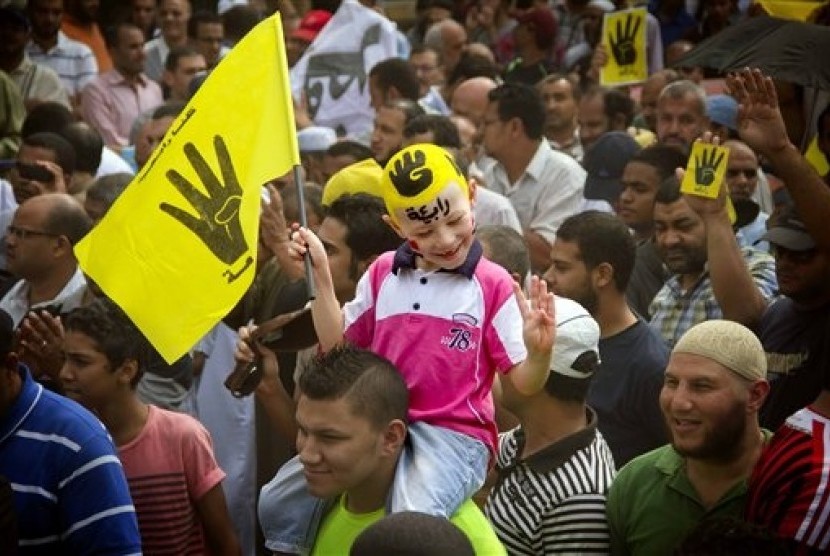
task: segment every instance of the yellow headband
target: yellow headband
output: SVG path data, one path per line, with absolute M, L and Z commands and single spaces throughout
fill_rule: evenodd
M 381 194 L 390 217 L 394 222 L 398 222 L 396 211 L 419 207 L 432 203 L 443 189 L 451 183 L 457 183 L 465 195 L 469 196 L 469 186 L 451 154 L 443 148 L 430 144 L 415 144 L 401 150 L 390 159 L 384 168 L 380 186 Z

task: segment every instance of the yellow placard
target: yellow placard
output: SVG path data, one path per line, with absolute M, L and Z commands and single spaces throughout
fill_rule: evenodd
M 713 145 L 698 141 L 694 143 L 688 161 L 686 171 L 681 186 L 682 193 L 705 197 L 713 199 L 717 198 L 725 180 L 725 176 L 728 163 L 729 151 L 727 147 Z
M 98 225 L 75 249 L 81 267 L 129 316 L 169 363 L 183 355 L 238 302 L 254 278 L 261 189 L 264 183 L 288 172 L 299 160 L 281 22 L 276 15 L 260 23 L 221 61 L 168 131 L 153 155 Z
M 606 65 L 600 70 L 600 84 L 604 86 L 615 86 L 641 82 L 646 80 L 648 76 L 646 45 L 647 10 L 643 7 L 604 14 L 603 20 L 602 43 L 605 47 L 608 60 Z

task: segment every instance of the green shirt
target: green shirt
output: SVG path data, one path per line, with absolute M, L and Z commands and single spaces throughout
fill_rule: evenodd
M 341 496 L 338 502 L 325 517 L 315 540 L 312 556 L 330 556 L 347 555 L 354 541 L 361 532 L 370 525 L 379 520 L 386 514 L 384 509 L 364 514 L 354 514 L 346 509 L 344 501 L 345 497 Z M 465 533 L 470 540 L 477 556 L 504 556 L 506 552 L 489 523 L 473 501 L 467 500 L 449 520 L 457 526 Z
M 742 481 L 727 492 L 712 508 L 706 509 L 700 500 L 685 471 L 684 459 L 669 444 L 633 459 L 619 472 L 609 491 L 606 506 L 611 537 L 612 555 L 652 556 L 672 554 L 675 548 L 699 522 L 707 518 L 728 516 L 740 518 L 743 514 L 747 491 L 746 481 Z M 767 431 L 763 431 L 766 442 L 772 434 Z

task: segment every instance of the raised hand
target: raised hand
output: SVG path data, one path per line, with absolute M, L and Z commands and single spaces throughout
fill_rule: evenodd
M 767 156 L 790 146 L 785 124 L 779 108 L 777 93 L 771 78 L 758 69 L 746 68 L 728 76 L 726 82 L 730 95 L 736 99 L 739 105 L 737 119 L 738 131 L 741 139 L 751 148 L 757 152 Z
M 240 220 L 240 210 L 242 198 L 242 189 L 237 179 L 227 147 L 221 136 L 214 136 L 214 146 L 222 175 L 222 182 L 217 178 L 193 143 L 187 143 L 184 147 L 184 152 L 200 179 L 208 195 L 203 194 L 175 170 L 168 170 L 167 177 L 176 188 L 188 201 L 200 217 L 195 217 L 189 212 L 168 203 L 160 203 L 160 209 L 174 218 L 197 235 L 216 257 L 226 264 L 231 265 L 248 251 L 248 245 L 244 236 Z
M 523 337 L 530 357 L 549 357 L 554 344 L 556 328 L 554 309 L 554 295 L 547 291 L 547 284 L 537 276 L 533 276 L 530 285 L 530 303 L 525 297 L 519 284 L 515 283 L 513 287 L 523 321 Z
M 615 29 L 616 35 L 613 29 L 610 34 L 610 45 L 614 59 L 619 66 L 626 66 L 633 65 L 636 61 L 637 52 L 635 46 L 635 38 L 642 22 L 642 18 L 632 14 L 628 14 L 625 18 L 624 27 L 621 20 L 617 20 Z

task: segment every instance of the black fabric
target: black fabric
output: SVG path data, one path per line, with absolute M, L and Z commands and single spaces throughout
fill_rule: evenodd
M 643 321 L 639 322 L 620 333 L 599 341 L 601 364 L 593 379 L 588 395 L 587 402 L 596 412 L 599 418 L 599 429 L 611 449 L 617 470 L 634 457 L 666 444 L 667 438 L 663 417 L 659 404 L 659 395 L 664 379 L 664 374 L 669 358 L 669 350 L 662 338 Z
M 825 356 L 827 335 L 830 324 L 830 305 L 811 310 L 800 309 L 790 298 L 782 297 L 767 308 L 756 331 L 766 353 L 768 364 L 767 375 L 771 388 L 759 417 L 761 426 L 770 430 L 777 430 L 789 416 L 813 402 L 821 390 L 827 360 Z
M 656 249 L 653 240 L 648 240 L 640 243 L 637 248 L 635 263 L 626 293 L 626 298 L 631 308 L 644 319 L 650 320 L 649 306 L 657 293 L 662 287 L 669 276 Z

